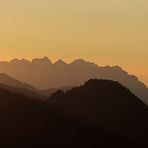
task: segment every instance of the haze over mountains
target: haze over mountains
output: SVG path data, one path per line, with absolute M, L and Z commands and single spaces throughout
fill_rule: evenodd
M 1 73 L 0 76 L 0 88 L 2 88 L 8 90 L 12 92 L 18 93 L 31 97 L 41 99 L 45 99 L 46 94 L 45 96 L 44 93 L 43 93 L 29 85 L 25 83 L 23 83 L 3 73 Z
M 67 87 L 74 86 L 78 86 L 85 82 L 86 81 L 92 78 L 102 79 L 106 79 L 118 81 L 123 85 L 129 89 L 137 96 L 145 102 L 148 103 L 148 88 L 141 82 L 140 82 L 136 76 L 130 75 L 128 73 L 118 66 L 110 66 L 100 67 L 93 63 L 84 61 L 85 60 L 76 60 L 69 64 L 66 63 L 61 60 L 57 61 L 56 63 L 52 63 L 47 57 L 45 57 L 41 59 L 33 59 L 30 63 L 30 61 L 24 59 L 20 60 L 16 59 L 12 60 L 9 62 L 0 62 L 0 71 L 1 73 L 5 73 L 14 78 L 18 80 L 28 84 L 38 89 L 44 90 L 45 89 Z

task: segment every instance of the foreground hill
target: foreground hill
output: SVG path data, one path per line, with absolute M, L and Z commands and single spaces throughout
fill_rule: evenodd
M 93 63 L 84 61 L 85 60 L 76 60 L 69 64 L 66 63 L 61 60 L 60 60 L 53 64 L 46 56 L 45 58 L 39 59 L 33 59 L 31 62 L 27 60 L 23 59 L 21 60 L 15 59 L 9 62 L 0 62 L 0 72 L 6 73 L 7 74 L 15 78 L 20 81 L 24 82 L 36 88 L 41 89 L 59 88 L 67 86 L 78 86 L 85 82 L 86 81 L 92 78 L 102 79 L 106 79 L 118 81 L 123 85 L 132 91 L 132 92 L 146 103 L 148 103 L 148 89 L 143 83 L 139 81 L 137 77 L 128 74 L 128 73 L 118 66 L 110 66 L 100 67 Z
M 61 147 L 68 148 L 87 148 L 110 147 L 114 146 L 120 147 L 129 146 L 134 147 L 138 146 L 143 147 L 148 144 L 147 139 L 148 126 L 148 121 L 147 117 L 148 113 L 148 107 L 144 104 L 134 95 L 127 89 L 117 82 L 105 80 L 90 80 L 82 86 L 72 89 L 64 93 L 63 91 L 58 91 L 51 96 L 47 102 L 27 97 L 23 95 L 11 92 L 0 87 L 0 147 L 31 148 L 57 148 Z
M 92 79 L 85 83 L 83 86 L 77 87 L 65 92 L 59 90 L 50 96 L 49 100 L 50 104 L 56 108 L 59 112 L 63 112 L 67 117 L 71 117 L 81 122 L 85 121 L 85 122 L 96 126 L 98 131 L 97 135 L 99 140 L 104 142 L 107 141 L 109 145 L 109 143 L 120 143 L 124 144 L 129 142 L 145 144 L 148 144 L 147 140 L 148 124 L 148 108 L 145 104 L 141 102 L 141 100 L 134 95 L 127 89 L 121 85 L 117 82 L 106 80 L 100 80 Z
M 74 147 L 83 148 L 91 148 L 96 147 L 97 143 L 96 138 L 96 131 L 94 127 L 90 126 L 86 123 L 80 123 L 75 120 L 66 117 L 52 108 L 49 103 L 30 98 L 22 95 L 10 92 L 4 89 L 0 88 L 0 138 L 0 147 L 31 148 L 58 148 L 62 146 L 66 148 L 76 148 Z

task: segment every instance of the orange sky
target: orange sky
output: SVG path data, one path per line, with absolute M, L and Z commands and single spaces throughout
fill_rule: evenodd
M 73 59 L 80 58 L 96 62 L 99 65 L 119 65 L 131 73 L 139 76 L 140 80 L 144 81 L 148 86 L 148 71 L 147 67 L 148 59 L 147 57 L 148 53 L 148 5 L 148 0 L 80 0 L 27 0 L 23 1 L 17 0 L 1 0 L 0 3 L 0 57 L 3 61 L 5 59 L 7 60 L 15 57 L 32 59 L 34 57 L 38 57 L 47 56 L 54 61 L 60 58 L 68 62 L 72 61 Z

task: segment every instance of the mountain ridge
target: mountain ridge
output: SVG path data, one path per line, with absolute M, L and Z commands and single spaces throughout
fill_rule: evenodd
M 143 147 L 148 144 L 147 138 L 148 126 L 148 121 L 147 117 L 148 111 L 148 107 L 136 96 L 118 82 L 110 80 L 104 80 L 92 79 L 79 86 L 65 92 L 60 90 L 51 95 L 47 101 L 32 98 L 0 88 L 0 129 L 1 133 L 0 146 L 3 147 L 3 145 L 10 147 L 22 148 L 29 147 L 34 147 L 38 148 L 45 147 L 59 148 L 61 145 L 66 148 L 98 148 L 98 146 L 105 147 L 122 147 L 124 145 L 133 147 L 138 146 Z
M 86 81 L 92 78 L 103 79 L 113 80 L 118 81 L 123 85 L 129 89 L 146 103 L 148 104 L 148 89 L 146 85 L 140 81 L 137 77 L 133 75 L 129 75 L 125 70 L 118 66 L 98 66 L 97 64 L 80 59 L 74 61 L 70 63 L 65 63 L 64 61 L 60 60 L 54 63 L 51 62 L 48 57 L 34 59 L 30 61 L 23 59 L 24 62 L 21 61 L 23 60 L 14 59 L 18 62 L 11 64 L 11 62 L 0 62 L 0 72 L 6 73 L 7 74 L 20 81 L 23 81 L 28 84 L 38 89 L 43 90 L 53 88 L 59 88 L 67 86 L 78 86 L 85 82 Z M 34 63 L 33 60 L 38 61 Z
M 139 140 L 141 144 L 142 143 L 147 143 L 147 138 L 146 134 L 148 130 L 148 118 L 147 120 L 148 109 L 147 105 L 146 105 L 128 89 L 123 86 L 118 82 L 110 80 L 102 80 L 92 79 L 79 86 L 65 92 L 60 90 L 59 90 L 51 95 L 48 100 L 51 105 L 57 110 L 62 113 L 63 112 L 67 117 L 71 117 L 79 121 L 79 122 L 84 121 L 90 125 L 94 125 L 100 130 L 104 130 L 105 134 L 107 130 L 112 135 L 107 142 L 111 141 L 118 142 L 117 139 L 115 139 L 119 136 L 127 137 L 131 141 L 135 141 Z M 115 138 L 113 138 L 116 134 L 119 135 Z
M 1 119 L 0 126 L 1 135 L 0 144 L 1 147 L 5 146 L 19 148 L 23 148 L 27 147 L 29 148 L 34 147 L 38 148 L 45 147 L 59 148 L 62 144 L 65 148 L 74 148 L 76 147 L 81 148 L 85 147 L 86 148 L 97 147 L 96 135 L 96 131 L 94 127 L 92 127 L 86 123 L 80 123 L 74 119 L 68 118 L 63 114 L 53 109 L 47 101 L 39 100 L 35 98 L 31 98 L 21 94 L 7 90 L 3 88 L 0 88 L 0 121 Z

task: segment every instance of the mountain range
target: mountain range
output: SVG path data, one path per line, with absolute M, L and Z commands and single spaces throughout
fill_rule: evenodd
M 81 59 L 73 61 L 72 63 L 68 64 L 61 60 L 60 60 L 55 63 L 53 63 L 46 57 L 39 59 L 33 59 L 30 63 L 30 61 L 24 59 L 20 60 L 16 59 L 12 60 L 9 62 L 0 62 L 0 72 L 8 75 L 20 81 L 28 84 L 32 86 L 37 89 L 42 90 L 42 92 L 46 92 L 46 96 L 48 92 L 47 90 L 49 90 L 49 96 L 51 93 L 50 89 L 54 90 L 53 89 L 57 90 L 59 88 L 71 87 L 80 85 L 91 78 L 104 79 L 119 81 L 122 85 L 126 87 L 143 101 L 148 104 L 148 89 L 145 84 L 140 81 L 139 81 L 137 77 L 133 75 L 129 75 L 128 72 L 124 71 L 121 67 L 117 66 L 109 66 L 101 67 L 95 64 L 96 63 L 87 62 Z
M 12 92 L 2 88 L 0 88 L 0 138 L 0 147 L 4 147 L 27 148 L 25 147 L 31 148 L 35 147 L 36 148 L 58 148 L 62 145 L 66 148 L 84 147 L 89 148 L 92 146 L 95 148 L 96 142 L 96 136 L 94 128 L 90 126 L 86 123 L 80 124 L 76 121 L 66 117 L 59 112 L 53 109 L 48 102 L 39 99 L 31 98 L 21 94 Z M 89 130 L 93 134 L 92 139 L 89 134 Z M 88 141 L 84 140 L 88 139 Z
M 148 146 L 147 138 L 148 126 L 148 121 L 147 117 L 148 113 L 148 107 L 136 96 L 118 82 L 107 80 L 103 80 L 91 79 L 81 86 L 73 88 L 65 92 L 59 90 L 54 93 L 47 100 L 41 100 L 21 94 L 12 92 L 4 88 L 0 88 L 0 138 L 0 147 L 7 147 L 23 148 L 27 147 L 30 148 L 34 147 L 39 148 L 57 148 L 62 147 L 69 148 L 87 148 L 110 147 L 123 147 L 127 146 L 136 147 L 142 147 Z

